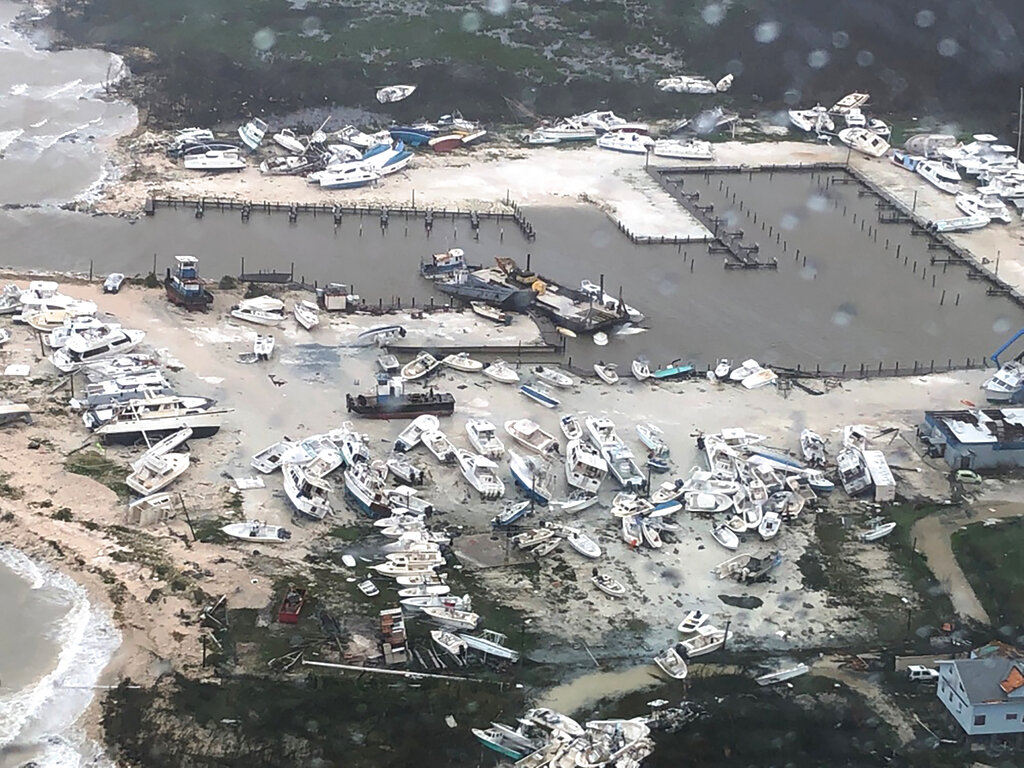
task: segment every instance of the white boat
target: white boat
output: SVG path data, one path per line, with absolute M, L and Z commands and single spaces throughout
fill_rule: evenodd
M 72 303 L 62 307 L 41 306 L 28 308 L 24 308 L 20 314 L 14 318 L 16 322 L 21 322 L 40 332 L 49 333 L 64 327 L 77 319 L 91 317 L 96 311 L 94 303 Z
M 643 313 L 610 294 L 604 292 L 600 284 L 583 278 L 580 290 L 607 311 L 620 315 L 624 315 L 632 323 L 639 323 L 643 321 L 644 317 Z M 607 334 L 600 334 L 605 340 L 600 342 L 596 333 L 593 341 L 600 346 L 607 344 Z
M 731 369 L 731 365 L 729 359 L 723 358 L 718 360 L 713 372 L 715 378 L 720 380 L 729 376 Z
M 479 623 L 480 619 L 479 615 L 470 611 L 465 611 L 443 606 L 427 606 L 421 609 L 421 613 L 428 618 L 445 625 L 460 629 L 474 630 Z
M 668 648 L 661 654 L 654 657 L 654 662 L 661 670 L 674 679 L 685 679 L 687 675 L 688 671 L 686 663 L 682 655 L 676 650 L 676 646 L 674 645 Z
M 622 538 L 630 548 L 636 548 L 643 542 L 643 531 L 640 522 L 640 516 L 623 516 L 621 519 Z
M 864 127 L 849 127 L 839 131 L 838 136 L 843 143 L 855 150 L 871 157 L 879 158 L 885 155 L 890 149 L 890 145 L 880 136 Z
M 583 125 L 576 121 L 569 120 L 552 126 L 545 126 L 526 134 L 526 141 L 530 144 L 551 144 L 586 141 L 597 139 L 598 132 L 594 127 Z
M 165 453 L 161 455 L 149 455 L 138 462 L 133 467 L 134 471 L 126 477 L 125 484 L 139 495 L 146 496 L 158 492 L 169 485 L 190 467 L 190 458 L 188 454 L 180 453 Z
M 375 326 L 360 332 L 353 343 L 356 346 L 373 346 L 371 345 L 383 346 L 392 339 L 405 337 L 407 331 L 403 326 L 395 324 L 387 325 Z
M 681 649 L 687 658 L 691 658 L 709 653 L 721 649 L 732 634 L 707 624 L 698 629 L 694 636 L 680 642 Z
M 628 489 L 638 489 L 643 486 L 645 479 L 636 462 L 632 451 L 621 442 L 601 448 L 601 454 L 608 466 L 609 471 L 621 487 Z
M 985 393 L 986 400 L 994 403 L 1011 402 L 1024 387 L 1024 365 L 1015 361 L 1010 361 L 1002 365 L 995 374 L 984 382 L 981 386 Z
M 376 99 L 383 104 L 401 101 L 409 97 L 416 89 L 417 85 L 401 84 L 380 87 L 376 92 Z
M 508 638 L 503 634 L 491 630 L 483 629 L 479 636 L 464 634 L 459 634 L 470 648 L 485 654 L 505 659 L 514 663 L 519 660 L 519 652 L 508 647 Z
M 660 428 L 653 424 L 647 423 L 641 423 L 636 425 L 636 432 L 641 442 L 649 449 L 658 455 L 667 456 L 669 452 L 669 448 L 662 438 L 663 432 Z
M 246 167 L 246 162 L 239 154 L 238 149 L 213 149 L 200 152 L 193 152 L 185 155 L 182 161 L 184 168 L 189 170 L 210 171 L 240 171 Z
M 735 532 L 726 524 L 721 523 L 713 525 L 712 535 L 716 542 L 727 549 L 735 551 L 738 548 L 739 540 Z
M 579 489 L 589 494 L 596 494 L 602 482 L 608 471 L 607 463 L 599 451 L 580 438 L 574 438 L 568 442 L 566 451 L 565 468 L 566 479 L 569 486 Z
M 657 139 L 653 145 L 652 152 L 655 156 L 670 159 L 676 159 L 710 161 L 714 159 L 714 153 L 711 143 L 703 140 L 692 139 L 683 141 L 671 139 Z
M 9 330 L 5 328 L 0 328 L 0 346 L 1 346 L 11 340 L 11 334 Z
M 560 388 L 571 388 L 577 383 L 571 376 L 555 368 L 543 365 L 534 367 L 533 372 L 538 379 L 547 384 Z
M 691 634 L 697 631 L 710 620 L 710 615 L 699 610 L 689 610 L 683 617 L 677 628 L 678 631 L 683 634 Z
M 377 357 L 375 361 L 378 369 L 385 373 L 397 375 L 401 367 L 399 363 L 398 358 L 394 355 L 386 352 Z
M 593 343 L 598 346 L 606 346 L 608 342 L 608 337 L 606 333 L 600 331 L 594 333 L 592 337 Z
M 357 584 L 357 588 L 365 595 L 368 597 L 374 597 L 380 594 L 379 588 L 374 584 L 372 580 L 367 579 Z
M 484 318 L 503 325 L 510 323 L 512 318 L 509 314 L 497 308 L 483 302 L 475 302 L 470 302 L 470 307 L 473 313 Z
M 759 363 L 753 359 L 748 359 L 739 366 L 733 369 L 729 374 L 729 380 L 735 382 L 740 382 L 762 369 Z
M 520 393 L 531 400 L 547 408 L 556 408 L 560 405 L 560 401 L 547 391 L 539 387 L 522 384 L 519 388 Z
M 618 383 L 619 377 L 617 370 L 617 365 L 614 363 L 599 362 L 594 364 L 593 368 L 597 376 L 605 383 L 611 385 Z
M 129 520 L 137 523 L 148 524 L 142 521 L 158 521 L 167 519 L 175 506 L 175 501 L 180 498 L 180 494 L 160 493 L 139 498 L 129 503 L 128 508 Z
M 370 185 L 380 180 L 381 174 L 379 170 L 361 162 L 347 163 L 328 169 L 311 174 L 307 179 L 318 183 L 321 189 L 329 190 L 352 189 Z
M 332 510 L 329 495 L 331 487 L 326 481 L 318 478 L 307 476 L 301 465 L 285 463 L 282 468 L 284 490 L 295 509 L 302 514 L 315 520 L 323 520 Z
M 580 554 L 588 558 L 595 559 L 601 556 L 602 552 L 600 547 L 595 540 L 581 530 L 574 528 L 563 528 L 566 533 L 565 539 L 568 544 Z
M 819 104 L 812 108 L 805 110 L 789 110 L 788 114 L 791 124 L 803 131 L 816 133 L 831 132 L 835 129 L 835 125 L 827 109 Z
M 268 296 L 262 296 L 243 300 L 231 307 L 230 314 L 234 318 L 262 326 L 278 326 L 285 318 L 285 306 L 284 302 L 276 298 Z
M 871 483 L 870 476 L 861 451 L 851 447 L 840 451 L 836 457 L 836 461 L 839 478 L 847 494 L 854 496 L 864 491 Z
M 455 354 L 449 355 L 442 359 L 442 363 L 447 366 L 456 370 L 464 372 L 479 372 L 484 368 L 483 363 L 469 357 L 468 353 L 463 352 Z
M 430 565 L 415 565 L 388 562 L 371 566 L 369 567 L 381 575 L 395 578 L 420 579 L 436 576 L 434 569 L 438 566 Z
M 781 518 L 778 512 L 773 511 L 763 512 L 759 525 L 757 527 L 757 531 L 760 537 L 766 541 L 775 537 L 779 532 L 781 525 Z
M 686 511 L 695 513 L 708 514 L 724 513 L 733 506 L 733 501 L 727 494 L 695 490 L 683 492 L 683 506 Z
M 746 377 L 741 382 L 741 386 L 747 389 L 758 389 L 774 383 L 778 380 L 778 375 L 773 371 L 767 368 L 758 368 L 760 369 Z
M 118 356 L 133 349 L 145 338 L 144 331 L 109 327 L 74 333 L 68 336 L 66 344 L 54 352 L 50 359 L 54 366 L 65 373 L 71 373 L 94 361 Z
M 499 359 L 492 363 L 483 370 L 484 375 L 492 379 L 502 383 L 513 384 L 519 382 L 520 377 L 518 373 L 503 361 Z
M 801 431 L 800 438 L 801 453 L 805 461 L 812 466 L 824 466 L 827 456 L 825 441 L 821 436 L 811 430 L 805 428 Z
M 0 315 L 14 314 L 20 312 L 22 308 L 21 296 L 23 291 L 14 284 L 9 282 L 0 293 Z
M 567 440 L 571 440 L 578 439 L 583 437 L 583 428 L 578 418 L 575 414 L 567 414 L 561 418 L 559 423 L 560 429 Z
M 677 75 L 657 80 L 656 87 L 665 92 L 685 93 L 697 95 L 710 95 L 718 92 L 716 84 L 706 77 L 687 75 Z
M 422 351 L 411 361 L 401 368 L 401 374 L 402 378 L 408 381 L 419 379 L 424 377 L 435 371 L 442 364 L 434 356 L 427 352 Z
M 219 431 L 223 415 L 231 410 L 213 407 L 214 401 L 207 398 L 170 396 L 169 395 L 130 400 L 114 404 L 102 414 L 91 409 L 83 415 L 83 422 L 107 443 L 134 443 L 144 436 L 157 439 L 188 427 L 193 430 L 193 436 L 197 438 L 208 437 Z
M 554 530 L 550 528 L 536 528 L 524 532 L 514 536 L 512 540 L 519 549 L 527 549 L 549 540 L 555 536 Z
M 651 492 L 650 499 L 655 505 L 678 501 L 690 488 L 690 483 L 680 478 L 677 478 L 663 482 Z
M 115 272 L 108 275 L 103 284 L 103 293 L 118 294 L 126 278 L 124 273 Z
M 398 590 L 398 594 L 400 598 L 411 598 L 423 596 L 437 596 L 448 595 L 450 592 L 450 588 L 447 584 L 422 584 L 418 586 L 405 587 Z
M 482 500 L 493 500 L 503 497 L 505 490 L 504 484 L 497 474 L 497 464 L 489 458 L 461 449 L 455 449 L 455 455 L 461 471 L 467 482 L 477 490 Z
M 275 343 L 275 337 L 270 334 L 257 334 L 253 343 L 253 354 L 257 360 L 269 360 L 273 354 Z
M 268 124 L 260 118 L 253 117 L 245 125 L 238 127 L 238 134 L 241 140 L 249 149 L 254 150 L 259 146 L 263 139 L 268 128 Z
M 929 225 L 929 228 L 936 233 L 960 232 L 971 231 L 984 228 L 990 224 L 991 220 L 988 216 L 980 215 L 973 216 L 957 217 L 932 221 Z
M 315 327 L 319 325 L 320 320 L 317 311 L 302 303 L 295 303 L 293 307 L 293 313 L 296 320 L 301 326 L 307 330 L 311 330 Z
M 532 555 L 536 557 L 543 557 L 555 551 L 561 545 L 561 539 L 554 536 L 536 546 L 531 552 Z
M 626 588 L 618 581 L 608 576 L 597 573 L 596 568 L 591 579 L 592 583 L 601 591 L 608 595 L 616 598 L 625 596 L 626 592 Z
M 896 526 L 896 522 L 889 522 L 881 523 L 860 535 L 861 542 L 872 542 L 885 537 L 892 533 Z
M 955 197 L 955 204 L 967 217 L 983 216 L 1009 224 L 1012 221 L 1009 210 L 1005 204 L 994 195 L 987 195 L 960 193 Z
M 423 434 L 439 430 L 440 423 L 438 418 L 432 414 L 422 414 L 409 423 L 399 434 L 395 443 L 395 450 L 402 452 L 411 450 L 421 442 Z
M 308 150 L 308 143 L 300 140 L 293 130 L 285 128 L 271 136 L 274 142 L 287 151 L 295 155 L 302 155 Z
M 847 127 L 852 127 L 867 128 L 867 119 L 862 110 L 858 107 L 852 107 L 843 115 L 845 123 Z
M 559 444 L 556 438 L 542 429 L 537 423 L 529 419 L 519 419 L 504 422 L 504 430 L 517 442 L 530 450 L 540 454 L 559 453 Z
M 961 178 L 958 172 L 951 166 L 935 160 L 924 160 L 917 165 L 916 171 L 931 184 L 942 191 L 955 195 L 959 193 Z
M 581 490 L 576 490 L 569 494 L 565 501 L 559 503 L 563 512 L 574 514 L 587 509 L 598 501 L 598 497 L 596 493 L 591 493 Z
M 254 520 L 245 522 L 231 523 L 221 527 L 221 531 L 230 537 L 250 542 L 267 543 L 280 543 L 291 538 L 291 533 L 285 528 Z
M 811 670 L 805 663 L 797 663 L 799 664 L 773 672 L 761 675 L 755 678 L 755 682 L 760 686 L 766 686 L 786 681 L 805 674 Z
M 600 133 L 611 131 L 628 131 L 645 134 L 649 131 L 650 126 L 644 123 L 632 122 L 618 116 L 613 111 L 605 111 L 596 110 L 574 116 L 568 119 L 577 124 L 593 127 Z
M 528 497 L 532 499 L 542 506 L 546 506 L 552 498 L 552 482 L 551 467 L 544 458 L 532 454 L 528 456 L 519 454 L 515 450 L 509 449 L 509 469 L 516 484 L 524 490 Z
M 430 635 L 433 642 L 437 647 L 459 660 L 463 659 L 468 651 L 468 646 L 462 638 L 450 632 L 439 630 L 431 630 Z
M 425 483 L 426 479 L 426 474 L 422 469 L 411 462 L 396 456 L 391 456 L 386 461 L 386 466 L 390 474 L 397 478 L 402 482 L 409 485 L 421 485 Z
M 441 429 L 423 433 L 421 440 L 423 444 L 432 455 L 442 464 L 448 464 L 453 463 L 457 460 L 456 449 Z
M 853 92 L 846 95 L 840 99 L 833 105 L 829 111 L 838 114 L 844 114 L 853 109 L 858 109 L 864 106 L 868 101 L 870 97 L 868 93 Z
M 597 140 L 597 146 L 603 149 L 632 154 L 646 155 L 654 144 L 654 140 L 649 136 L 637 133 L 625 131 L 609 131 L 600 136 Z
M 659 532 L 650 519 L 646 517 L 635 518 L 638 522 L 640 527 L 643 540 L 648 546 L 659 550 L 663 545 Z
M 651 378 L 652 374 L 648 361 L 639 359 L 634 359 L 631 365 L 631 369 L 634 376 L 638 381 L 643 381 Z
M 470 444 L 478 453 L 491 459 L 501 458 L 505 451 L 505 447 L 502 441 L 498 436 L 496 426 L 487 419 L 469 419 L 465 427 Z

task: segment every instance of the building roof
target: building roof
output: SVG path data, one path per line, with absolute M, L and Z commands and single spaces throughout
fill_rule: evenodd
M 1009 408 L 1005 409 L 985 409 L 925 412 L 927 416 L 947 432 L 950 437 L 961 444 L 988 444 L 1024 442 L 1024 408 Z
M 966 698 L 973 705 L 1005 701 L 1024 684 L 1024 673 L 1021 662 L 999 656 L 990 656 L 985 658 L 961 659 L 949 662 L 956 670 L 963 685 Z

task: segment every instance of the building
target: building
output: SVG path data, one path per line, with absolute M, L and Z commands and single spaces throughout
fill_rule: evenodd
M 1024 408 L 985 409 L 925 412 L 924 419 L 918 430 L 919 437 L 930 449 L 930 455 L 943 457 L 952 469 L 969 469 L 976 470 L 1019 467 L 1024 465 Z
M 986 657 L 937 662 L 939 669 L 937 696 L 968 736 L 993 736 L 1016 735 L 1024 733 L 1024 661 L 994 654 Z

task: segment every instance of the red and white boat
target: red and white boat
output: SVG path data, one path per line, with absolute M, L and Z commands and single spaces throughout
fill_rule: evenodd
M 306 596 L 306 589 L 294 588 L 290 587 L 282 601 L 277 618 L 279 623 L 290 624 L 297 624 Z
M 431 148 L 436 152 L 447 152 L 463 146 L 463 134 L 448 134 L 446 135 L 438 136 L 430 139 L 428 143 Z

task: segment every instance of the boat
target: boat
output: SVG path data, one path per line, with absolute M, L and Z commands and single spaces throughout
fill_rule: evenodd
M 896 526 L 896 522 L 891 522 L 880 523 L 869 530 L 861 534 L 859 538 L 864 542 L 873 542 L 885 537 L 892 533 Z
M 149 521 L 158 521 L 167 519 L 175 505 L 175 500 L 180 500 L 180 494 L 160 493 L 143 497 L 130 502 L 128 506 L 128 516 L 131 521 L 145 524 Z
M 939 234 L 953 232 L 971 231 L 985 227 L 992 221 L 988 216 L 980 215 L 975 216 L 957 217 L 947 219 L 937 220 L 930 222 L 929 229 L 934 232 Z
M 593 368 L 597 376 L 605 383 L 611 385 L 618 383 L 619 377 L 617 370 L 617 365 L 614 363 L 606 363 L 600 361 L 594 365 Z
M 59 370 L 65 373 L 72 373 L 94 361 L 119 356 L 133 349 L 141 343 L 145 336 L 143 331 L 108 326 L 72 333 L 68 336 L 65 345 L 57 349 L 50 357 L 51 363 Z
M 436 392 L 432 389 L 425 393 L 405 393 L 403 380 L 399 377 L 391 378 L 386 374 L 378 374 L 376 394 L 360 394 L 354 397 L 350 394 L 346 394 L 346 407 L 348 411 L 364 417 L 381 419 L 410 418 L 425 414 L 449 416 L 455 411 L 455 399 L 451 394 Z
M 440 292 L 453 296 L 463 301 L 485 303 L 503 310 L 524 311 L 536 300 L 536 295 L 531 286 L 520 286 L 507 284 L 501 271 L 491 268 L 468 271 L 458 271 L 434 281 L 434 288 Z
M 565 467 L 566 479 L 569 486 L 579 489 L 589 494 L 596 494 L 602 482 L 608 471 L 608 464 L 598 451 L 580 438 L 575 438 L 569 441 L 566 451 Z
M 600 547 L 595 540 L 581 530 L 576 528 L 563 527 L 565 534 L 565 540 L 572 548 L 585 557 L 595 559 L 601 556 L 602 552 Z
M 849 127 L 854 127 L 867 128 L 867 119 L 862 110 L 858 107 L 852 107 L 843 114 L 845 124 Z
M 706 77 L 689 75 L 677 75 L 658 80 L 656 86 L 661 90 L 666 92 L 685 93 L 697 95 L 710 95 L 718 92 L 716 84 Z
M 504 422 L 504 429 L 515 441 L 534 452 L 543 455 L 559 452 L 559 445 L 556 438 L 542 429 L 536 422 L 528 419 L 519 419 Z
M 450 593 L 450 587 L 444 584 L 421 584 L 417 586 L 405 587 L 398 590 L 398 596 L 401 598 L 408 598 L 432 595 L 446 595 Z
M 641 442 L 652 451 L 659 455 L 667 456 L 669 452 L 669 448 L 662 438 L 663 432 L 660 428 L 655 425 L 648 423 L 636 424 L 636 432 Z
M 481 620 L 478 614 L 445 606 L 426 606 L 421 609 L 421 613 L 428 618 L 442 624 L 460 629 L 474 630 Z
M 297 624 L 307 593 L 306 589 L 296 588 L 290 585 L 280 605 L 277 616 L 278 622 L 284 624 Z
M 643 540 L 648 546 L 659 550 L 663 545 L 658 529 L 654 526 L 649 518 L 645 517 L 636 518 L 640 527 Z
M 854 497 L 868 488 L 871 483 L 870 476 L 861 451 L 856 448 L 846 448 L 837 454 L 836 461 L 839 478 L 847 494 Z
M 420 275 L 426 279 L 432 280 L 467 268 L 464 249 L 459 248 L 452 248 L 445 252 L 432 255 L 429 260 L 420 262 Z
M 409 97 L 416 89 L 417 85 L 401 84 L 380 87 L 376 92 L 376 99 L 383 104 L 401 101 Z
M 772 511 L 763 512 L 759 525 L 757 527 L 757 531 L 762 540 L 766 541 L 775 537 L 779 532 L 781 525 L 781 517 L 778 512 Z
M 245 522 L 227 524 L 221 527 L 221 531 L 230 537 L 250 542 L 269 543 L 280 543 L 291 538 L 291 533 L 286 528 L 254 520 Z
M 268 334 L 257 334 L 254 340 L 253 350 L 256 360 L 269 360 L 273 353 L 275 342 L 275 336 Z
M 440 135 L 430 138 L 427 143 L 430 148 L 436 152 L 448 152 L 463 146 L 463 134 L 453 133 L 449 134 Z
M 733 369 L 729 374 L 729 380 L 735 382 L 741 382 L 761 369 L 760 363 L 753 359 L 748 359 L 742 363 L 739 367 Z
M 917 165 L 916 171 L 931 184 L 946 193 L 955 195 L 959 193 L 961 178 L 958 172 L 951 166 L 937 160 L 924 160 Z
M 827 456 L 825 441 L 820 435 L 809 429 L 804 428 L 800 434 L 800 443 L 802 456 L 807 463 L 812 466 L 824 466 Z
M 470 304 L 471 311 L 479 316 L 492 321 L 501 325 L 507 325 L 511 323 L 512 318 L 510 314 L 488 304 L 473 300 Z
M 552 478 L 549 464 L 539 456 L 523 456 L 510 448 L 509 453 L 509 468 L 515 483 L 525 491 L 527 496 L 541 506 L 546 506 L 552 498 Z
M 868 93 L 855 92 L 846 95 L 840 99 L 833 105 L 829 111 L 838 114 L 844 114 L 853 109 L 858 109 L 864 106 L 868 101 L 870 97 Z
M 674 378 L 680 376 L 688 375 L 694 372 L 694 366 L 679 359 L 677 359 L 662 367 L 652 372 L 653 377 L 660 380 Z
M 492 363 L 483 370 L 484 375 L 494 380 L 502 383 L 513 384 L 519 382 L 519 374 L 503 361 L 499 359 Z
M 683 508 L 689 512 L 708 514 L 722 513 L 728 511 L 733 505 L 733 501 L 727 494 L 695 490 L 683 492 Z
M 332 509 L 329 497 L 331 486 L 323 479 L 307 475 L 302 466 L 297 464 L 285 463 L 282 468 L 284 490 L 295 509 L 302 514 L 315 520 L 321 520 L 331 513 Z
M 432 564 L 421 564 L 397 563 L 388 561 L 384 563 L 370 566 L 370 568 L 380 575 L 395 578 L 399 578 L 422 579 L 436 576 L 434 569 L 439 566 Z
M 735 532 L 726 524 L 720 523 L 713 526 L 712 531 L 712 536 L 716 542 L 727 549 L 735 551 L 738 548 L 739 540 Z
M 21 301 L 22 291 L 16 284 L 8 283 L 0 293 L 0 315 L 16 314 L 22 310 L 23 305 Z
M 389 353 L 380 354 L 376 359 L 376 367 L 382 372 L 388 374 L 397 374 L 401 367 L 397 357 Z
M 380 594 L 379 588 L 374 584 L 372 580 L 367 579 L 357 584 L 357 588 L 365 595 L 368 597 L 374 597 Z
M 470 729 L 474 736 L 487 748 L 513 760 L 520 760 L 535 752 L 544 745 L 540 742 L 524 744 L 525 738 L 521 741 L 494 726 L 485 730 L 474 728 Z
M 450 632 L 442 630 L 431 630 L 430 635 L 432 642 L 439 648 L 445 651 L 455 658 L 460 660 L 464 658 L 468 650 L 468 646 L 465 641 L 456 635 Z M 422 607 L 443 607 L 444 604 L 436 605 L 425 605 Z M 408 601 L 402 600 L 403 606 Z
M 214 402 L 207 398 L 166 395 L 136 399 L 112 404 L 101 413 L 94 409 L 83 414 L 83 422 L 106 443 L 132 444 L 144 438 L 160 439 L 187 427 L 193 430 L 193 437 L 200 438 L 212 436 L 220 429 L 222 416 L 231 410 L 222 408 L 213 408 Z
M 448 367 L 464 372 L 479 372 L 484 368 L 483 363 L 469 357 L 468 353 L 464 352 L 448 355 L 442 359 L 442 363 Z
M 560 429 L 567 440 L 575 440 L 583 437 L 583 428 L 578 418 L 575 414 L 569 414 L 560 418 Z
M 570 388 L 576 385 L 576 381 L 572 377 L 556 368 L 540 365 L 534 368 L 533 372 L 536 377 L 546 384 L 560 388 Z
M 489 458 L 461 449 L 455 449 L 455 456 L 461 471 L 467 482 L 477 490 L 483 500 L 493 500 L 503 497 L 506 487 L 496 473 L 497 464 Z
M 994 375 L 985 381 L 981 386 L 985 393 L 986 400 L 994 403 L 1013 402 L 1024 389 L 1024 365 L 1015 361 L 1010 361 L 1001 365 Z
M 424 471 L 412 463 L 398 457 L 393 456 L 386 460 L 386 466 L 391 475 L 399 479 L 400 481 L 409 485 L 421 485 L 425 483 L 426 475 Z
M 684 615 L 677 628 L 678 631 L 683 634 L 690 634 L 695 632 L 707 623 L 710 619 L 710 615 L 699 610 L 690 610 Z
M 657 666 L 671 678 L 680 680 L 686 678 L 688 670 L 684 657 L 677 649 L 677 645 L 672 645 L 661 654 L 655 656 L 653 660 Z
M 386 497 L 393 509 L 402 509 L 409 513 L 416 515 L 431 515 L 434 511 L 434 506 L 419 495 L 413 487 L 403 485 L 393 489 L 384 490 Z M 431 541 L 440 542 L 447 541 L 447 537 L 441 533 L 431 533 L 427 536 Z M 384 465 L 390 471 L 390 465 Z
M 749 390 L 758 389 L 774 383 L 778 380 L 778 375 L 773 371 L 767 368 L 761 368 L 748 376 L 741 381 L 741 386 Z
M 238 134 L 242 142 L 251 150 L 255 150 L 261 143 L 269 126 L 266 122 L 259 118 L 253 117 L 245 125 L 238 127 Z
M 346 163 L 311 174 L 306 178 L 317 183 L 321 189 L 329 190 L 352 189 L 367 186 L 380 180 L 382 176 L 381 171 L 360 161 Z
M 520 653 L 507 647 L 508 638 L 503 634 L 492 630 L 485 629 L 478 635 L 471 635 L 460 633 L 460 637 L 466 642 L 470 649 L 515 663 L 519 660 Z
M 621 487 L 629 489 L 637 489 L 643 486 L 645 479 L 638 466 L 630 449 L 621 443 L 601 447 L 601 454 L 607 464 L 609 470 Z
M 884 156 L 890 149 L 890 145 L 882 137 L 865 127 L 848 127 L 839 131 L 838 136 L 841 141 L 852 149 L 868 156 L 878 158 Z
M 512 540 L 519 549 L 527 549 L 533 547 L 554 537 L 555 533 L 553 529 L 541 527 L 529 530 L 514 536 Z
M 489 419 L 468 419 L 465 427 L 470 444 L 478 453 L 491 459 L 496 459 L 502 456 L 506 450 L 502 440 L 498 437 L 496 427 Z
M 298 138 L 293 130 L 286 128 L 277 133 L 273 134 L 272 138 L 275 143 L 287 151 L 295 155 L 302 155 L 307 151 L 308 147 L 307 143 Z
M 213 302 L 214 298 L 212 293 L 205 287 L 205 283 L 198 275 L 198 259 L 191 255 L 177 255 L 175 259 L 176 265 L 174 274 L 169 267 L 164 282 L 165 293 L 171 303 L 188 311 L 206 311 Z
M 502 527 L 510 525 L 516 522 L 531 511 L 532 502 L 528 500 L 517 502 L 507 502 L 502 511 L 492 519 L 491 524 L 495 527 Z
M 406 329 L 400 325 L 393 324 L 391 325 L 375 326 L 360 332 L 353 343 L 354 346 L 370 346 L 374 345 L 381 346 L 396 338 L 403 338 L 406 334 Z
M 705 624 L 697 630 L 695 635 L 679 643 L 680 650 L 687 659 L 713 652 L 722 648 L 730 637 L 732 633 L 715 627 L 709 624 Z
M 919 163 L 927 159 L 926 157 L 897 149 L 894 152 L 891 158 L 892 162 L 896 165 L 912 172 L 916 172 Z
M 183 157 L 182 164 L 185 169 L 215 172 L 228 171 L 242 171 L 246 166 L 246 161 L 240 156 L 238 148 L 227 148 L 225 149 L 205 149 L 205 151 L 194 151 L 187 154 Z
M 543 557 L 555 551 L 561 545 L 561 538 L 554 536 L 538 544 L 530 553 L 536 557 Z
M 166 453 L 161 455 L 148 455 L 133 466 L 133 472 L 126 477 L 125 483 L 129 488 L 142 496 L 146 496 L 160 491 L 169 485 L 190 467 L 190 458 L 188 454 L 180 453 Z
M 584 510 L 588 508 L 597 502 L 598 498 L 597 493 L 589 493 L 583 490 L 576 490 L 569 494 L 565 501 L 559 502 L 563 512 L 574 514 Z
M 637 515 L 626 515 L 621 518 L 621 527 L 623 539 L 630 548 L 637 548 L 643 541 L 643 531 L 640 523 L 641 517 Z
M 123 273 L 115 272 L 108 275 L 103 284 L 103 292 L 106 294 L 118 294 L 124 283 L 126 278 Z
M 650 136 L 628 131 L 609 131 L 600 136 L 596 143 L 599 148 L 623 153 L 645 155 L 650 151 L 654 144 L 654 140 Z
M 442 464 L 451 464 L 455 462 L 457 458 L 455 447 L 447 437 L 441 430 L 435 430 L 423 433 L 421 440 L 423 444 L 432 455 Z
M 544 390 L 536 387 L 525 384 L 521 384 L 519 390 L 521 394 L 547 408 L 555 408 L 560 405 L 560 401 Z
M 295 303 L 293 307 L 293 314 L 298 324 L 307 330 L 311 330 L 315 327 L 319 325 L 319 317 L 316 311 L 310 307 L 302 303 Z
M 791 124 L 804 132 L 827 133 L 834 131 L 835 126 L 828 110 L 818 103 L 815 107 L 805 110 L 788 110 L 788 116 Z
M 574 121 L 568 120 L 555 125 L 541 127 L 525 134 L 524 139 L 528 144 L 541 145 L 589 141 L 595 140 L 599 134 L 593 126 L 586 126 Z
M 755 678 L 755 682 L 762 687 L 786 681 L 805 674 L 811 670 L 805 663 L 799 663 L 793 666 L 781 669 L 775 672 L 763 674 Z
M 638 381 L 643 381 L 652 377 L 652 373 L 650 369 L 649 364 L 646 360 L 638 359 L 634 359 L 631 365 L 631 369 L 634 376 Z
M 682 141 L 673 139 L 659 139 L 654 142 L 652 152 L 655 156 L 670 159 L 676 159 L 710 161 L 714 159 L 714 152 L 710 142 L 694 139 Z
M 626 596 L 626 588 L 621 583 L 614 579 L 603 574 L 599 574 L 595 569 L 591 579 L 592 583 L 601 591 L 608 595 L 617 598 Z
M 608 338 L 607 334 L 601 331 L 599 331 L 594 333 L 592 338 L 595 345 L 600 346 L 606 346 L 608 342 Z
M 1007 206 L 994 195 L 959 193 L 955 199 L 955 204 L 967 217 L 986 216 L 991 220 L 996 220 L 1009 224 L 1012 220 Z

